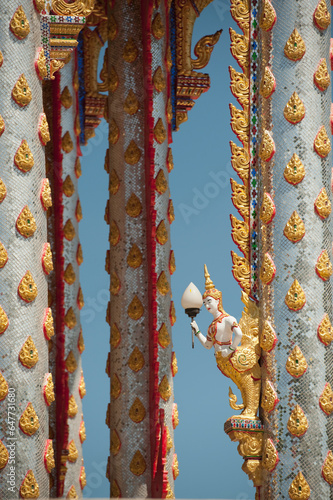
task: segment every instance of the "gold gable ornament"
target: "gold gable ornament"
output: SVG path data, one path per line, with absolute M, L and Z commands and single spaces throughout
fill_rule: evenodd
M 332 325 L 330 321 L 329 315 L 326 313 L 323 318 L 319 325 L 317 330 L 317 334 L 319 339 L 324 345 L 329 346 L 333 339 L 333 330 Z
M 34 343 L 30 335 L 27 339 L 21 349 L 19 355 L 19 359 L 22 365 L 29 369 L 30 369 L 35 366 L 39 359 L 38 352 Z
M 290 499 L 293 500 L 308 500 L 310 497 L 311 490 L 307 482 L 302 473 L 303 472 L 299 472 L 291 484 L 288 491 Z
M 331 450 L 329 450 L 326 457 L 322 467 L 322 476 L 326 482 L 330 485 L 332 485 L 333 483 L 333 454 Z
M 32 99 L 32 95 L 31 90 L 25 77 L 23 73 L 18 80 L 13 88 L 12 93 L 12 97 L 13 99 L 20 107 L 24 107 L 28 105 Z
M 327 156 L 331 150 L 331 142 L 328 136 L 326 131 L 325 126 L 322 126 L 317 134 L 315 139 L 314 142 L 314 149 L 318 155 L 322 158 L 328 157 Z
M 20 494 L 23 499 L 38 498 L 39 496 L 39 487 L 32 470 L 28 470 L 28 471 L 20 487 Z
M 331 203 L 328 196 L 325 188 L 322 188 L 319 194 L 314 203 L 315 212 L 316 212 L 323 221 L 325 219 L 330 215 L 331 211 Z
M 313 15 L 314 24 L 315 24 L 317 28 L 323 31 L 327 29 L 331 22 L 331 18 L 330 11 L 328 8 L 325 0 L 319 0 L 319 1 Z
M 15 12 L 10 22 L 10 28 L 11 32 L 15 35 L 15 37 L 21 40 L 27 37 L 30 32 L 30 25 L 22 6 L 19 6 Z
M 54 386 L 51 373 L 49 373 L 45 375 L 45 382 L 43 386 L 43 394 L 45 402 L 47 406 L 50 406 L 53 401 L 55 400 L 54 387 Z
M 317 260 L 316 267 L 315 267 L 317 275 L 324 281 L 326 281 L 329 279 L 333 272 L 331 263 L 328 255 L 327 250 L 323 250 Z
M 297 378 L 301 377 L 306 371 L 308 367 L 306 360 L 300 348 L 296 345 L 293 349 L 288 358 L 286 364 L 286 369 L 289 374 L 294 377 Z
M 295 279 L 293 283 L 289 289 L 285 298 L 285 303 L 289 309 L 294 311 L 298 311 L 303 308 L 306 302 L 306 299 L 305 294 L 302 288 L 299 284 L 297 280 Z
M 333 392 L 331 388 L 330 383 L 326 383 L 323 391 L 319 399 L 319 405 L 322 410 L 325 414 L 329 416 L 333 411 Z
M 42 206 L 44 210 L 45 211 L 52 206 L 51 188 L 50 187 L 49 179 L 45 178 L 42 182 L 42 186 L 40 194 L 40 198 Z
M 40 425 L 38 417 L 34 409 L 32 404 L 29 402 L 26 408 L 22 414 L 19 421 L 19 426 L 22 431 L 23 432 L 28 435 L 31 436 L 38 430 Z
M 320 59 L 320 60 L 316 70 L 314 74 L 314 82 L 317 88 L 321 91 L 325 91 L 329 86 L 331 81 L 330 80 L 330 73 L 327 66 L 326 60 L 327 59 L 324 58 Z
M 305 113 L 305 108 L 302 100 L 301 100 L 296 92 L 294 92 L 284 108 L 284 116 L 287 121 L 292 124 L 296 124 L 303 120 Z
M 142 403 L 138 397 L 136 397 L 129 411 L 129 416 L 133 422 L 138 423 L 139 423 L 145 418 L 146 412 L 146 411 Z
M 284 171 L 284 177 L 287 182 L 293 185 L 296 185 L 302 181 L 305 175 L 305 171 L 304 166 L 296 153 L 294 153 L 292 157 L 286 166 L 285 170 Z
M 134 455 L 131 461 L 130 465 L 130 469 L 133 474 L 137 476 L 141 475 L 145 472 L 146 468 L 146 463 L 140 451 L 138 449 Z
M 276 81 L 274 76 L 271 70 L 268 66 L 266 66 L 262 77 L 260 83 L 259 91 L 260 95 L 261 95 L 267 99 L 267 98 L 272 97 L 271 96 L 275 90 L 276 86 Z
M 298 242 L 304 237 L 305 233 L 305 227 L 303 222 L 296 211 L 293 212 L 293 213 L 286 224 L 286 225 L 283 232 L 286 238 L 290 241 L 294 243 Z
M 304 435 L 308 428 L 308 422 L 306 417 L 301 407 L 297 404 L 291 413 L 287 425 L 288 430 L 293 436 L 300 437 Z
M 295 28 L 286 43 L 284 49 L 284 53 L 286 57 L 292 61 L 297 61 L 301 59 L 304 55 L 306 51 L 305 43 L 296 28 Z
M 4 468 L 7 464 L 9 459 L 9 454 L 7 449 L 1 440 L 0 441 L 0 470 Z
M 18 169 L 25 173 L 30 171 L 34 165 L 34 159 L 30 149 L 26 140 L 22 140 L 22 141 L 14 157 L 14 163 Z
M 33 302 L 36 298 L 38 294 L 37 286 L 33 279 L 32 275 L 30 271 L 27 271 L 26 273 L 21 280 L 19 285 L 18 288 L 18 294 L 21 299 L 28 303 L 29 303 Z

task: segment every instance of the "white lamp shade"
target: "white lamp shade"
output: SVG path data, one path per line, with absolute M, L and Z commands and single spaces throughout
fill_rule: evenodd
M 202 296 L 198 288 L 191 282 L 188 286 L 184 292 L 181 300 L 181 304 L 184 309 L 195 308 L 201 309 L 202 305 L 203 305 Z

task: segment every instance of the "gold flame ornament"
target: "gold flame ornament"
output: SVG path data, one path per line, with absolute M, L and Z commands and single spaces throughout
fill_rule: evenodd
M 8 260 L 8 254 L 4 246 L 0 241 L 0 269 L 2 269 L 6 264 Z
M 329 11 L 325 0 L 319 0 L 319 1 L 313 15 L 314 24 L 315 24 L 317 28 L 323 31 L 327 29 L 331 22 L 331 18 L 330 11 Z
M 333 409 L 333 392 L 331 388 L 330 383 L 326 383 L 323 391 L 319 399 L 319 405 L 322 410 L 325 414 L 329 416 L 332 413 Z
M 288 491 L 290 499 L 293 500 L 308 500 L 310 496 L 311 492 L 309 485 L 303 475 L 302 472 L 299 472 L 291 484 Z
M 172 352 L 171 361 L 171 371 L 174 378 L 177 373 L 178 373 L 178 367 L 177 360 L 175 352 Z
M 121 442 L 118 434 L 116 430 L 114 428 L 111 433 L 111 442 L 110 449 L 111 453 L 115 456 L 119 453 L 121 446 Z
M 114 195 L 118 192 L 120 185 L 120 180 L 115 169 L 112 169 L 110 174 L 109 183 L 109 192 L 113 195 Z
M 8 393 L 8 385 L 6 380 L 0 371 L 0 401 L 4 400 Z
M 75 463 L 78 457 L 78 451 L 75 444 L 74 440 L 71 440 L 68 445 L 68 461 L 72 463 Z
M 289 432 L 293 435 L 297 437 L 300 437 L 304 435 L 308 428 L 308 422 L 306 417 L 301 407 L 297 404 L 291 414 L 288 421 L 287 426 Z
M 74 147 L 73 142 L 70 135 L 69 131 L 66 131 L 61 140 L 62 149 L 66 154 L 70 153 L 73 149 Z
M 74 172 L 77 179 L 81 177 L 82 173 L 80 160 L 77 156 L 74 167 Z
M 288 163 L 284 171 L 284 177 L 287 182 L 293 185 L 296 185 L 302 181 L 305 175 L 305 171 L 304 166 L 300 159 L 296 153 L 294 153 L 292 157 Z
M 275 144 L 273 139 L 269 131 L 265 130 L 263 134 L 260 146 L 259 153 L 260 158 L 265 161 L 269 161 L 273 156 L 275 152 Z
M 39 486 L 36 480 L 32 470 L 28 470 L 28 471 L 20 487 L 20 494 L 21 498 L 25 499 L 38 498 L 39 496 Z
M 129 411 L 129 416 L 133 422 L 138 423 L 140 423 L 145 418 L 146 412 L 146 411 L 142 403 L 138 397 L 136 397 Z
M 131 217 L 135 218 L 137 217 L 141 214 L 142 210 L 142 205 L 139 199 L 136 195 L 137 194 L 132 193 L 126 204 L 126 213 Z
M 34 343 L 31 337 L 32 336 L 29 336 L 23 345 L 20 351 L 19 355 L 19 359 L 22 365 L 29 369 L 30 369 L 35 366 L 39 359 L 38 352 Z
M 263 390 L 261 401 L 261 407 L 266 411 L 269 413 L 273 411 L 274 407 L 275 408 L 279 401 L 277 394 L 274 388 L 272 383 L 268 380 L 266 380 L 264 385 Z
M 166 426 L 167 442 L 167 453 L 173 448 L 173 444 L 170 434 L 169 428 Z
M 271 439 L 267 439 L 264 443 L 263 449 L 262 460 L 262 467 L 270 472 L 273 472 L 277 465 L 279 461 L 279 458 L 278 453 L 276 449 L 272 440 Z
M 272 221 L 274 217 L 276 212 L 276 208 L 273 200 L 270 194 L 268 193 L 264 193 L 264 195 L 262 203 L 260 210 L 260 217 L 261 221 L 267 224 L 268 224 Z
M 120 239 L 120 232 L 118 227 L 115 221 L 113 219 L 110 224 L 110 234 L 109 239 L 112 246 L 116 246 L 118 243 Z
M 8 328 L 9 322 L 8 318 L 5 312 L 1 306 L 0 307 L 0 334 L 3 334 L 6 330 Z
M 179 418 L 178 407 L 176 403 L 174 403 L 173 406 L 172 416 L 172 420 L 173 428 L 176 429 L 176 428 L 179 424 Z
M 323 281 L 327 281 L 330 277 L 332 274 L 332 265 L 329 258 L 327 251 L 328 250 L 323 250 L 318 258 L 315 269 L 317 274 Z
M 45 211 L 52 206 L 52 202 L 51 191 L 49 180 L 48 178 L 44 178 L 42 182 L 42 186 L 40 194 L 40 198 L 42 206 Z
M 168 240 L 168 232 L 166 228 L 164 220 L 162 220 L 158 226 L 156 232 L 156 239 L 159 244 L 164 245 Z
M 33 279 L 32 274 L 28 271 L 27 271 L 23 278 L 22 278 L 18 287 L 18 294 L 22 300 L 23 300 L 28 303 L 33 302 L 37 296 L 38 294 L 37 286 Z
M 136 114 L 140 107 L 139 102 L 132 89 L 130 89 L 126 99 L 125 99 L 123 108 L 126 113 L 130 115 L 132 115 Z
M 1 440 L 0 441 L 0 470 L 4 468 L 7 465 L 9 457 L 9 454 L 7 449 Z
M 12 97 L 15 102 L 21 107 L 23 107 L 27 106 L 30 102 L 32 98 L 32 95 L 31 90 L 25 77 L 23 73 L 17 81 L 12 91 Z
M 27 37 L 30 32 L 30 25 L 22 6 L 19 6 L 15 12 L 10 22 L 10 28 L 11 32 L 15 35 L 15 37 L 21 40 Z
M 54 453 L 52 441 L 51 439 L 47 439 L 45 447 L 44 456 L 44 462 L 45 468 L 48 473 L 51 473 L 52 470 L 55 466 Z
M 16 222 L 16 228 L 19 233 L 26 238 L 31 237 L 35 232 L 37 228 L 36 225 L 35 220 L 32 214 L 27 205 L 26 205 L 21 212 Z
M 330 485 L 332 485 L 333 483 L 333 454 L 331 450 L 329 450 L 326 457 L 322 467 L 322 476 L 325 481 Z
M 62 92 L 61 91 L 60 100 L 62 105 L 67 109 L 68 109 L 72 106 L 73 100 L 72 96 L 69 90 L 68 86 L 65 86 Z
M 284 109 L 284 116 L 288 122 L 292 124 L 296 124 L 300 122 L 304 118 L 305 114 L 305 108 L 303 103 L 296 92 L 294 92 L 286 105 Z
M 26 434 L 30 436 L 34 434 L 38 430 L 40 425 L 38 417 L 34 409 L 32 404 L 29 402 L 26 408 L 22 414 L 19 421 L 19 426 L 22 431 Z
M 53 265 L 52 254 L 50 243 L 45 243 L 43 248 L 42 257 L 42 264 L 43 270 L 46 275 L 49 275 L 52 270 L 54 269 Z
M 286 43 L 284 49 L 284 53 L 287 58 L 293 61 L 297 61 L 301 59 L 304 55 L 306 51 L 305 44 L 301 36 L 298 32 L 296 28 L 295 28 Z
M 81 355 L 84 352 L 85 348 L 84 340 L 82 332 L 82 328 L 81 327 L 80 331 L 77 344 L 78 349 Z
M 43 388 L 43 394 L 45 402 L 47 406 L 50 406 L 53 401 L 55 400 L 54 387 L 54 386 L 51 373 L 49 373 L 45 375 L 45 376 Z
M 170 291 L 170 285 L 168 280 L 164 271 L 162 271 L 157 281 L 157 282 L 156 286 L 159 293 L 163 296 L 167 295 Z
M 319 325 L 317 330 L 317 334 L 319 339 L 324 345 L 329 346 L 333 339 L 333 330 L 332 325 L 330 321 L 329 315 L 326 313 L 323 318 Z
M 0 178 L 0 202 L 1 204 L 4 200 L 7 194 L 7 190 L 5 185 L 3 181 Z
M 143 258 L 140 250 L 138 246 L 134 243 L 129 253 L 127 258 L 127 262 L 129 266 L 135 269 L 139 267 L 142 263 Z
M 329 87 L 330 83 L 330 76 L 325 57 L 320 60 L 314 75 L 314 82 L 316 86 L 320 91 L 324 91 Z
M 306 299 L 305 294 L 302 288 L 299 284 L 296 278 L 287 293 L 285 299 L 285 303 L 289 309 L 294 311 L 298 311 L 303 308 L 306 302 Z
M 166 375 L 164 375 L 159 385 L 159 393 L 161 397 L 164 401 L 168 401 L 172 393 L 171 387 L 169 383 L 168 379 Z
M 269 285 L 273 280 L 275 276 L 276 272 L 276 268 L 273 260 L 269 253 L 265 253 L 262 265 L 260 271 L 260 278 L 263 283 L 267 285 Z
M 317 135 L 314 142 L 314 149 L 318 155 L 322 158 L 324 158 L 328 155 L 331 150 L 331 143 L 326 131 L 325 126 L 322 126 L 317 134 Z
M 131 319 L 136 320 L 140 319 L 144 313 L 144 309 L 141 302 L 139 298 L 135 295 L 128 308 L 128 315 Z
M 170 275 L 174 275 L 172 274 L 176 271 L 176 267 L 174 251 L 172 250 L 171 249 L 169 260 L 169 269 Z
M 274 348 L 278 340 L 274 329 L 271 324 L 268 320 L 265 320 L 264 327 L 261 333 L 260 340 L 260 346 L 264 351 L 269 352 Z
M 260 95 L 261 95 L 267 99 L 267 98 L 272 97 L 271 96 L 275 90 L 276 86 L 276 81 L 274 76 L 271 70 L 268 66 L 266 66 L 264 72 L 264 73 L 261 79 L 259 90 Z
M 39 138 L 43 146 L 45 146 L 50 140 L 50 136 L 48 124 L 47 119 L 45 113 L 41 113 L 40 115 L 38 127 L 38 132 Z
M 178 476 L 179 476 L 179 466 L 177 454 L 174 454 L 173 458 L 172 467 L 173 477 L 175 481 Z
M 167 167 L 169 174 L 173 169 L 174 167 L 173 156 L 171 148 L 168 148 L 167 159 Z
M 264 0 L 263 4 L 262 11 L 259 21 L 259 24 L 260 28 L 267 32 L 271 30 L 275 24 L 276 22 L 276 13 L 274 8 L 269 0 Z
M 292 376 L 296 378 L 298 378 L 303 375 L 306 371 L 308 367 L 306 360 L 301 350 L 298 346 L 295 346 L 288 358 L 286 364 L 286 369 L 288 373 Z
M 315 201 L 314 205 L 315 211 L 323 221 L 325 219 L 330 215 L 331 211 L 331 203 L 329 199 L 325 188 L 322 188 L 318 196 Z
M 286 238 L 290 241 L 294 243 L 298 242 L 299 241 L 304 237 L 305 233 L 305 226 L 302 220 L 296 211 L 294 211 L 287 223 L 283 231 Z
M 85 467 L 83 466 L 81 466 L 79 479 L 81 490 L 83 490 L 87 483 L 86 478 Z
M 162 144 L 166 139 L 167 135 L 163 122 L 161 118 L 159 118 L 154 128 L 154 136 L 156 141 L 160 144 Z
M 36 72 L 39 79 L 39 80 L 43 80 L 47 75 L 46 59 L 44 51 L 44 49 L 39 47 L 37 50 L 35 59 L 34 63 Z
M 163 323 L 159 330 L 158 337 L 158 341 L 161 346 L 161 347 L 165 348 L 170 344 L 171 340 L 166 326 L 165 323 Z
M 133 474 L 137 476 L 141 475 L 145 472 L 146 468 L 146 463 L 144 458 L 140 451 L 138 449 L 134 455 L 131 461 L 130 465 L 130 469 Z
M 3 61 L 4 60 L 2 52 L 0 50 L 0 69 L 2 67 Z
M 79 309 L 81 311 L 85 304 L 83 294 L 81 287 L 80 287 L 78 291 L 77 300 L 77 305 Z
M 76 415 L 78 411 L 78 407 L 75 400 L 74 396 L 73 395 L 69 398 L 68 409 L 68 414 L 70 418 L 74 418 Z
M 50 340 L 54 334 L 54 326 L 52 312 L 51 308 L 47 308 L 45 311 L 43 322 L 43 329 L 44 335 L 47 340 Z
M 172 300 L 170 304 L 169 317 L 171 325 L 172 327 L 175 324 L 176 320 L 176 313 L 174 303 Z
M 77 368 L 77 362 L 74 354 L 71 350 L 68 354 L 68 355 L 65 362 L 66 368 L 68 371 L 68 372 L 72 374 Z
M 14 157 L 14 163 L 18 169 L 25 173 L 30 171 L 34 165 L 34 159 L 30 149 L 26 140 L 23 140 L 18 148 Z

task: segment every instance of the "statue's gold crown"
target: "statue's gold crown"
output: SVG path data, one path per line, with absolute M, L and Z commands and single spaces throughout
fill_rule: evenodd
M 215 287 L 210 277 L 210 274 L 208 272 L 206 264 L 205 263 L 204 268 L 205 284 L 205 288 L 206 290 L 210 290 L 215 289 Z

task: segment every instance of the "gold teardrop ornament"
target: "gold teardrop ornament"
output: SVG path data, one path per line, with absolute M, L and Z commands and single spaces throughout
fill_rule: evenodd
M 70 197 L 74 194 L 75 190 L 75 188 L 72 180 L 70 176 L 71 175 L 67 175 L 62 185 L 62 190 L 65 195 L 65 196 Z
M 330 24 L 331 22 L 331 16 L 325 0 L 319 0 L 319 1 L 315 10 L 313 16 L 314 23 L 318 29 L 322 30 L 326 30 Z
M 50 473 L 55 466 L 54 453 L 52 441 L 51 439 L 47 439 L 45 447 L 44 456 L 44 464 L 47 472 Z
M 110 234 L 109 239 L 112 246 L 116 246 L 118 243 L 120 239 L 120 233 L 117 225 L 115 221 L 113 220 L 112 219 L 110 226 Z
M 132 352 L 128 360 L 128 364 L 129 368 L 135 372 L 135 373 L 141 370 L 145 364 L 144 356 L 137 346 L 136 346 Z
M 25 499 L 38 498 L 39 496 L 39 487 L 32 470 L 28 470 L 28 471 L 20 487 L 20 494 L 21 498 Z
M 179 424 L 179 418 L 178 407 L 176 403 L 174 403 L 173 406 L 172 416 L 172 420 L 173 428 L 176 429 L 176 428 Z
M 132 89 L 130 89 L 126 99 L 125 98 L 124 107 L 124 111 L 130 115 L 132 115 L 136 114 L 139 109 L 139 102 Z
M 77 368 L 77 362 L 74 354 L 72 350 L 68 353 L 68 355 L 65 362 L 66 368 L 68 371 L 68 372 L 72 374 Z
M 77 304 L 79 311 L 80 309 L 81 311 L 85 304 L 84 301 L 83 293 L 81 287 L 80 287 L 78 291 L 77 300 Z
M 325 57 L 320 60 L 314 75 L 314 82 L 316 86 L 320 91 L 324 91 L 329 87 L 330 83 L 330 76 Z
M 66 499 L 70 499 L 77 500 L 80 498 L 78 496 L 74 485 L 71 485 L 71 486 L 66 496 Z
M 265 130 L 263 134 L 260 146 L 259 153 L 260 158 L 265 161 L 269 161 L 273 156 L 275 152 L 275 144 L 273 139 L 269 131 Z
M 0 371 L 0 401 L 4 400 L 8 393 L 8 385 L 6 380 Z
M 5 185 L 1 178 L 0 180 L 0 202 L 1 204 L 4 200 L 7 194 L 7 190 Z
M 296 124 L 300 122 L 304 118 L 305 114 L 305 108 L 303 103 L 296 92 L 294 92 L 286 105 L 284 109 L 284 116 L 288 122 L 292 124 Z
M 155 88 L 158 92 L 160 92 L 164 90 L 166 86 L 166 82 L 160 65 L 156 70 L 153 76 L 153 84 Z
M 154 136 L 156 140 L 159 144 L 162 144 L 166 139 L 167 135 L 163 122 L 161 118 L 159 118 L 154 128 Z
M 78 223 L 82 220 L 83 216 L 82 211 L 82 207 L 79 199 L 78 198 L 76 205 L 75 212 L 75 216 Z
M 118 294 L 121 288 L 121 283 L 119 278 L 117 274 L 113 271 L 111 275 L 111 280 L 110 291 L 113 296 L 119 295 Z
M 80 424 L 79 435 L 80 440 L 81 444 L 86 440 L 86 433 L 85 424 L 83 420 L 82 420 Z
M 81 177 L 82 173 L 80 158 L 78 157 L 77 156 L 74 167 L 74 172 L 77 179 Z
M 162 169 L 160 169 L 155 179 L 155 185 L 156 189 L 159 194 L 163 194 L 167 191 L 168 187 L 168 183 L 164 173 Z
M 54 334 L 54 326 L 52 312 L 51 308 L 47 308 L 44 315 L 43 324 L 43 329 L 44 335 L 47 340 L 50 340 Z
M 323 221 L 325 219 L 330 215 L 331 211 L 331 203 L 328 196 L 325 188 L 322 188 L 318 196 L 315 201 L 314 205 L 315 211 Z
M 64 274 L 64 280 L 68 285 L 72 285 L 76 280 L 76 275 L 74 271 L 73 265 L 70 263 L 69 263 L 66 268 Z
M 288 491 L 290 499 L 293 500 L 308 500 L 310 496 L 311 492 L 310 488 L 306 480 L 301 472 L 299 472 L 291 484 Z
M 67 85 L 66 85 L 61 93 L 60 100 L 62 105 L 67 109 L 68 109 L 72 106 L 73 100 L 72 96 Z
M 323 281 L 327 281 L 330 277 L 332 274 L 332 265 L 329 258 L 327 251 L 328 250 L 323 250 L 318 258 L 315 269 L 317 274 Z
M 171 340 L 166 326 L 165 323 L 163 323 L 159 330 L 158 337 L 158 341 L 161 346 L 161 347 L 166 348 L 170 344 Z
M 69 131 L 66 131 L 62 138 L 61 143 L 62 149 L 66 154 L 70 153 L 73 149 L 74 147 L 73 142 L 70 135 Z
M 115 348 L 118 347 L 119 344 L 121 340 L 121 337 L 120 332 L 116 323 L 113 323 L 111 329 L 110 339 L 110 343 L 111 347 Z
M 294 243 L 299 241 L 304 237 L 305 233 L 305 226 L 302 220 L 299 216 L 296 211 L 294 211 L 287 223 L 284 229 L 284 234 L 288 240 Z
M 126 204 L 126 213 L 131 217 L 135 218 L 139 216 L 141 214 L 142 210 L 142 206 L 140 201 L 138 197 L 133 193 L 132 193 Z
M 31 337 L 32 336 L 29 336 L 23 345 L 20 351 L 19 355 L 19 359 L 22 365 L 29 369 L 35 366 L 39 359 L 38 352 L 34 343 Z
M 277 19 L 275 10 L 269 0 L 264 0 L 262 11 L 259 21 L 259 24 L 260 28 L 267 32 L 271 30 L 275 24 L 276 20 Z
M 8 254 L 3 244 L 0 241 L 0 269 L 2 269 L 4 267 L 8 260 Z
M 78 407 L 75 400 L 74 396 L 73 395 L 69 398 L 68 409 L 68 414 L 70 418 L 74 418 L 76 415 L 78 411 Z
M 151 27 L 152 33 L 155 38 L 159 40 L 160 39 L 164 36 L 165 32 L 165 27 L 164 27 L 160 13 L 157 13 L 152 22 Z
M 305 44 L 301 36 L 298 32 L 296 28 L 295 28 L 286 43 L 284 49 L 284 53 L 286 57 L 292 61 L 297 61 L 301 59 L 304 55 L 306 51 Z
M 114 145 L 118 142 L 119 136 L 120 134 L 119 129 L 114 119 L 111 119 L 109 125 L 109 134 L 108 138 L 110 143 Z M 137 102 L 137 104 L 139 110 L 139 105 Z M 130 112 L 128 111 L 125 109 L 126 112 Z M 128 113 L 131 114 L 135 114 L 133 113 Z
M 325 158 L 329 153 L 331 150 L 331 143 L 326 131 L 325 126 L 322 126 L 319 131 L 315 139 L 314 144 L 314 148 L 316 152 L 321 158 Z
M 168 233 L 163 219 L 158 226 L 156 232 L 156 239 L 159 244 L 164 245 L 168 240 Z
M 275 90 L 276 86 L 276 81 L 274 76 L 271 70 L 268 66 L 266 66 L 264 72 L 264 73 L 261 79 L 259 90 L 260 95 L 261 95 L 267 99 L 267 98 L 272 97 L 271 96 Z
M 298 311 L 303 308 L 306 302 L 306 299 L 305 294 L 302 288 L 299 284 L 297 280 L 294 280 L 294 281 L 287 293 L 285 299 L 285 303 L 289 309 L 294 311 Z
M 172 250 L 171 249 L 169 260 L 169 269 L 170 275 L 174 275 L 172 274 L 176 271 L 176 267 L 174 251 Z
M 5 123 L 1 115 L 0 116 L 0 137 L 1 137 L 5 130 Z
M 267 439 L 264 443 L 262 457 L 262 467 L 270 472 L 273 472 L 277 465 L 279 461 L 279 458 L 278 453 L 276 449 L 272 440 L 271 439 Z
M 74 311 L 72 307 L 70 307 L 67 312 L 64 318 L 65 325 L 70 329 L 72 329 L 76 326 L 77 322 L 77 319 Z
M 81 355 L 84 352 L 85 348 L 84 340 L 82 332 L 82 328 L 81 328 L 78 339 L 77 346 L 80 353 Z
M 261 407 L 266 411 L 269 413 L 273 411 L 274 407 L 275 408 L 279 401 L 277 394 L 272 383 L 268 380 L 266 380 L 263 389 L 261 401 Z
M 40 425 L 38 417 L 34 409 L 32 404 L 29 402 L 26 408 L 22 414 L 19 421 L 19 426 L 22 431 L 23 432 L 27 435 L 31 436 L 32 435 L 38 430 Z
M 69 462 L 74 463 L 75 463 L 78 457 L 78 451 L 75 444 L 74 440 L 71 440 L 68 445 L 68 455 L 67 457 Z
M 300 437 L 304 435 L 308 428 L 308 422 L 306 417 L 303 411 L 299 405 L 297 404 L 291 413 L 287 425 L 288 430 L 293 436 Z
M 135 61 L 137 59 L 138 55 L 138 50 L 133 39 L 131 37 L 125 45 L 123 52 L 123 59 L 127 62 L 131 63 Z
M 298 346 L 295 346 L 289 356 L 286 363 L 286 369 L 289 374 L 295 378 L 298 378 L 303 375 L 306 371 L 308 367 L 306 360 L 301 350 Z
M 168 401 L 172 393 L 171 387 L 169 383 L 168 379 L 166 375 L 164 375 L 159 385 L 159 393 L 161 397 L 164 401 Z
M 172 327 L 175 324 L 176 320 L 176 313 L 174 303 L 172 300 L 170 304 L 169 317 L 171 325 Z
M 116 37 L 118 33 L 118 26 L 116 21 L 113 15 L 111 13 L 108 18 L 109 24 L 108 35 L 108 39 L 109 41 L 113 41 Z
M 174 166 L 173 156 L 171 148 L 168 148 L 167 159 L 167 169 L 169 173 L 173 170 Z
M 331 450 L 329 450 L 326 457 L 322 467 L 322 476 L 325 481 L 330 485 L 332 485 L 333 483 L 333 454 Z
M 317 330 L 317 334 L 319 339 L 323 344 L 327 346 L 332 342 L 333 338 L 333 330 L 332 325 L 330 321 L 329 315 L 326 313 L 323 318 L 319 325 Z
M 9 322 L 8 318 L 5 312 L 0 305 L 0 334 L 3 334 L 6 330 L 8 328 Z
M 86 394 L 86 390 L 84 378 L 81 370 L 81 376 L 79 386 L 79 394 L 81 399 L 83 399 Z
M 269 285 L 273 280 L 275 276 L 276 272 L 276 268 L 273 260 L 271 256 L 267 253 L 265 253 L 265 254 L 262 265 L 260 271 L 260 278 L 263 283 L 267 285 Z
M 146 463 L 140 451 L 138 449 L 134 455 L 131 461 L 130 465 L 130 469 L 133 474 L 137 476 L 141 475 L 145 472 L 146 468 Z
M 322 410 L 325 414 L 329 416 L 332 413 L 333 409 L 333 392 L 331 388 L 330 383 L 326 383 L 323 391 L 319 399 L 319 405 Z
M 144 309 L 141 302 L 137 296 L 138 295 L 135 295 L 128 308 L 128 315 L 131 319 L 135 320 L 139 320 L 142 316 L 144 312 Z
M 46 275 L 49 275 L 52 270 L 54 269 L 53 264 L 51 247 L 49 243 L 45 243 L 43 248 L 42 257 L 42 264 L 43 270 Z
M 0 470 L 1 470 L 7 465 L 9 457 L 9 454 L 7 449 L 1 440 L 0 441 Z
M 288 163 L 284 171 L 284 177 L 287 182 L 291 184 L 296 185 L 302 181 L 305 175 L 305 170 L 303 165 L 300 159 L 296 153 L 294 153 L 292 157 Z
M 28 271 L 27 271 L 23 278 L 22 278 L 18 287 L 18 294 L 22 300 L 23 300 L 28 303 L 33 302 L 36 298 L 38 294 L 37 286 L 33 279 L 32 274 Z
M 260 210 L 260 217 L 261 221 L 267 224 L 268 224 L 272 221 L 274 217 L 276 212 L 276 208 L 274 202 L 272 198 L 269 193 L 264 193 L 264 195 L 262 203 Z
M 164 271 L 162 271 L 157 281 L 157 282 L 156 286 L 159 293 L 163 296 L 167 295 L 170 291 L 170 287 L 169 282 Z
M 169 224 L 173 224 L 171 223 L 175 220 L 175 216 L 173 203 L 172 199 L 169 199 L 168 208 L 168 214 L 167 212 Z
M 85 468 L 86 467 L 82 466 L 80 472 L 79 480 L 81 489 L 82 490 L 84 489 L 87 483 L 86 477 Z
M 142 263 L 143 257 L 142 259 L 142 254 L 139 248 L 136 244 L 133 244 L 133 245 L 128 255 L 127 260 L 127 264 L 131 267 L 135 269 L 139 267 Z
M 173 448 L 173 444 L 170 433 L 169 429 L 166 425 L 167 442 L 167 453 Z
M 4 60 L 2 52 L 0 50 L 0 69 L 2 67 L 3 61 Z
M 42 186 L 40 194 L 40 198 L 42 206 L 45 211 L 52 206 L 51 188 L 50 187 L 49 179 L 45 178 L 42 182 Z
M 109 73 L 108 84 L 109 82 L 109 88 L 111 92 L 115 92 L 118 87 L 119 83 L 119 79 L 115 69 L 114 66 L 111 66 Z
M 121 384 L 119 379 L 117 375 L 115 374 L 114 373 L 111 379 L 111 396 L 113 399 L 117 399 L 119 396 L 121 392 Z
M 109 182 L 109 192 L 113 195 L 114 195 L 118 192 L 120 185 L 120 180 L 115 169 L 112 169 L 110 173 Z
M 131 140 L 125 152 L 125 153 L 124 157 L 126 162 L 130 165 L 135 165 L 140 160 L 141 156 L 141 151 L 133 140 Z
M 44 51 L 44 49 L 40 47 L 37 50 L 35 59 L 34 63 L 36 72 L 39 79 L 39 80 L 43 80 L 47 75 L 46 59 Z
M 51 372 L 45 375 L 45 376 L 43 388 L 43 394 L 45 402 L 47 406 L 50 406 L 53 401 L 55 400 L 54 387 L 53 381 Z
M 65 238 L 69 241 L 72 241 L 74 238 L 76 234 L 75 228 L 74 228 L 73 224 L 69 218 L 66 222 L 66 223 L 63 230 Z
M 14 157 L 14 163 L 18 169 L 25 173 L 30 171 L 34 165 L 34 159 L 30 149 L 26 140 L 23 140 L 18 148 Z
M 32 98 L 32 95 L 31 90 L 25 77 L 23 73 L 17 81 L 12 91 L 12 97 L 17 104 L 21 107 L 23 107 L 27 106 L 30 102 Z
M 27 205 L 26 205 L 21 212 L 16 222 L 16 228 L 19 233 L 26 238 L 31 237 L 37 229 L 34 217 L 33 218 L 32 214 Z
M 179 466 L 177 454 L 174 454 L 173 458 L 172 467 L 173 477 L 175 481 L 178 476 L 179 476 Z
M 22 6 L 19 6 L 15 12 L 10 22 L 10 28 L 11 32 L 15 35 L 15 37 L 21 40 L 27 37 L 30 32 L 30 25 Z
M 129 416 L 133 422 L 138 423 L 139 423 L 145 418 L 146 412 L 146 411 L 142 403 L 138 397 L 134 400 L 134 401 L 129 411 Z
M 171 368 L 172 376 L 175 377 L 175 376 L 178 372 L 178 367 L 177 360 L 175 352 L 172 352 L 171 359 Z
M 47 119 L 45 113 L 41 113 L 39 118 L 38 131 L 39 138 L 43 146 L 45 146 L 50 140 L 50 136 L 48 124 Z
M 119 453 L 121 446 L 121 442 L 118 434 L 116 430 L 114 428 L 111 433 L 111 441 L 110 450 L 113 455 L 114 456 L 115 456 Z

